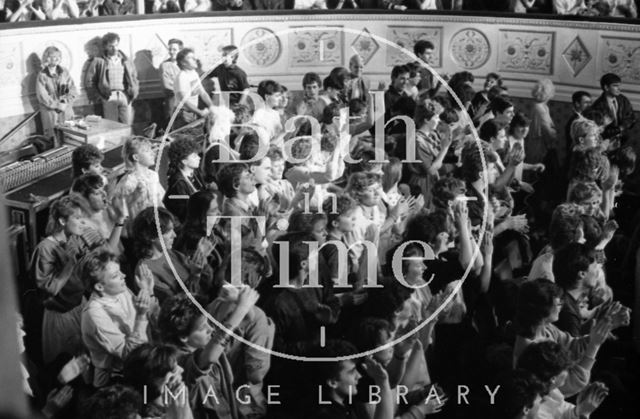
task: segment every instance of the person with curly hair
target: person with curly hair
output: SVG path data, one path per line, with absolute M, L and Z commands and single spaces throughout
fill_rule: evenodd
M 205 184 L 200 172 L 200 156 L 198 152 L 198 144 L 193 140 L 189 138 L 178 138 L 169 145 L 167 152 L 169 163 L 167 174 L 168 179 L 167 188 L 163 201 L 164 205 L 174 216 L 182 224 L 185 220 L 187 207 L 187 203 L 189 196 L 205 188 Z
M 83 174 L 88 172 L 92 172 L 97 174 L 102 175 L 104 171 L 102 164 L 104 157 L 103 153 L 95 146 L 91 144 L 84 144 L 74 149 L 72 153 L 72 176 L 74 180 Z
M 102 388 L 85 400 L 82 406 L 83 418 L 88 419 L 135 419 L 139 418 L 139 412 L 142 410 L 143 402 L 141 395 L 136 391 L 130 387 L 119 384 L 114 385 Z
M 176 237 L 174 226 L 174 219 L 170 212 L 163 208 L 157 208 L 161 236 L 158 235 L 158 228 L 155 217 L 155 208 L 149 207 L 142 211 L 134 220 L 132 229 L 138 261 L 135 270 L 137 276 L 144 276 L 148 271 L 154 276 L 154 293 L 161 303 L 170 296 L 189 291 L 209 295 L 213 281 L 213 271 L 207 260 L 213 249 L 213 244 L 208 238 L 204 237 L 199 240 L 196 250 L 189 257 L 182 253 L 173 249 L 173 243 Z M 171 267 L 167 259 L 171 260 Z

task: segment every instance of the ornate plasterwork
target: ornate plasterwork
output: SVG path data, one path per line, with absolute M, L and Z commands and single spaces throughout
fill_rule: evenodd
M 600 60 L 603 73 L 614 73 L 621 77 L 622 81 L 640 85 L 640 39 L 619 38 L 611 37 L 602 37 L 599 60 Z
M 306 67 L 311 66 L 334 67 L 343 65 L 343 33 L 340 27 L 327 27 L 321 30 L 315 29 L 306 29 L 303 27 L 299 27 L 289 34 L 288 41 L 289 41 L 290 67 Z
M 366 65 L 379 49 L 380 47 L 378 43 L 371 35 L 368 29 L 364 28 L 360 34 L 356 38 L 351 45 L 352 51 L 356 53 L 362 57 L 365 65 Z
M 385 45 L 386 51 L 386 65 L 393 66 L 407 63 L 415 60 L 402 49 L 405 49 L 413 54 L 413 45 L 419 40 L 427 40 L 432 42 L 434 46 L 434 51 L 432 61 L 430 65 L 435 68 L 442 67 L 442 27 L 430 27 L 388 26 L 386 39 L 398 45 L 399 48 Z
M 23 74 L 21 62 L 21 51 L 20 44 L 16 43 L 0 43 L 0 89 L 5 88 L 12 87 L 20 84 Z
M 250 64 L 261 67 L 267 67 L 275 63 L 281 55 L 282 49 L 282 45 L 279 38 L 270 29 L 258 27 L 251 30 L 246 33 L 242 39 L 240 46 L 241 53 Z
M 481 31 L 471 28 L 465 28 L 456 33 L 451 39 L 450 44 L 450 50 L 451 56 L 455 63 L 462 68 L 469 70 L 476 69 L 486 64 L 489 59 L 491 52 L 490 44 L 487 38 Z
M 554 32 L 517 31 L 513 30 L 500 30 L 499 34 L 498 59 L 498 70 L 502 71 L 522 73 L 529 73 L 551 75 L 553 70 L 553 60 Z
M 222 48 L 227 45 L 233 44 L 233 38 L 232 29 L 212 29 L 205 31 L 185 31 L 183 40 L 185 44 L 193 47 L 204 71 L 207 71 L 216 67 L 221 62 L 222 52 Z
M 567 65 L 572 71 L 574 77 L 578 75 L 586 66 L 591 60 L 593 58 L 578 35 L 572 42 L 567 46 L 562 55 Z

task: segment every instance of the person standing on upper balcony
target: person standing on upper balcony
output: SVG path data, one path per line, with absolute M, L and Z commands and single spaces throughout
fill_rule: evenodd
M 44 51 L 42 60 L 43 68 L 38 75 L 36 86 L 36 96 L 40 106 L 40 114 L 43 127 L 43 135 L 49 138 L 54 137 L 54 128 L 56 124 L 72 119 L 74 115 L 73 108 L 73 102 L 77 96 L 77 91 L 74 82 L 69 73 L 68 70 L 59 65 L 61 61 L 61 52 L 56 46 L 49 46 Z
M 132 102 L 139 94 L 139 86 L 136 69 L 132 62 L 123 52 L 118 49 L 120 38 L 118 34 L 108 33 L 102 37 L 102 44 L 104 51 L 104 56 L 94 57 L 87 72 L 85 87 L 90 98 L 98 99 L 102 102 L 104 118 L 130 125 L 132 121 Z
M 617 74 L 609 73 L 601 77 L 600 83 L 603 93 L 594 102 L 591 109 L 597 110 L 606 115 L 611 115 L 613 120 L 606 128 L 617 131 L 623 141 L 627 139 L 629 132 L 636 122 L 636 118 L 631 104 L 628 98 L 621 93 L 621 79 Z
M 160 64 L 161 81 L 164 91 L 165 98 L 164 103 L 164 107 L 165 117 L 168 122 L 175 107 L 174 81 L 180 70 L 176 59 L 179 52 L 183 47 L 183 42 L 178 39 L 170 39 L 168 42 L 168 48 L 169 58 Z
M 392 116 L 391 111 L 395 103 L 401 98 L 407 96 L 405 90 L 409 82 L 410 74 L 410 70 L 407 66 L 399 65 L 392 68 L 391 79 L 391 84 L 384 95 L 385 111 L 385 121 L 388 121 Z
M 250 86 L 248 80 L 246 72 L 240 68 L 237 64 L 239 53 L 237 46 L 233 45 L 229 45 L 222 48 L 223 57 L 223 61 L 220 65 L 216 66 L 208 76 L 217 79 L 218 83 L 213 82 L 217 90 L 227 92 L 232 92 L 229 97 L 229 105 L 232 106 L 236 104 L 244 104 L 247 98 Z
M 173 126 L 174 130 L 193 122 L 200 118 L 205 117 L 213 112 L 214 105 L 211 99 L 204 89 L 197 71 L 198 63 L 192 48 L 183 48 L 177 55 L 177 64 L 181 71 L 177 75 L 174 81 L 175 105 L 178 107 L 185 97 L 187 98 L 180 109 Z M 208 108 L 202 110 L 198 108 L 198 99 L 201 99 Z
M 355 53 L 350 59 L 349 63 L 350 77 L 347 81 L 347 84 L 348 100 L 355 99 L 359 99 L 368 102 L 369 98 L 367 84 L 363 78 L 364 64 L 363 58 L 359 55 Z
M 414 46 L 414 53 L 419 59 L 418 63 L 420 66 L 421 81 L 418 86 L 419 92 L 419 96 L 429 98 L 434 97 L 440 87 L 441 83 L 437 80 L 435 78 L 428 68 L 425 67 L 424 64 L 431 66 L 433 62 L 434 46 L 432 42 L 425 40 L 418 40 Z
M 583 7 L 583 0 L 553 0 L 553 9 L 554 13 L 562 15 L 576 15 Z
M 136 10 L 135 3 L 131 0 L 104 0 L 104 2 L 98 7 L 99 15 L 102 16 L 123 15 L 134 14 Z

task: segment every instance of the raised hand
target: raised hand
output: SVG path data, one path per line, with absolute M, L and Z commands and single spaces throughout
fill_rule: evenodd
M 46 417 L 53 417 L 63 408 L 70 402 L 73 396 L 73 389 L 70 385 L 66 385 L 59 389 L 54 389 L 48 394 L 46 404 L 44 408 L 43 407 L 43 412 Z
M 388 382 L 388 374 L 385 368 L 378 362 L 372 358 L 367 357 L 364 362 L 363 367 L 367 375 L 373 380 L 376 385 L 381 386 Z
M 608 336 L 612 328 L 612 324 L 611 320 L 605 317 L 605 318 L 596 322 L 592 328 L 590 332 L 590 336 L 589 343 L 598 347 L 602 345 Z
M 137 316 L 142 317 L 147 315 L 150 310 L 151 304 L 151 297 L 149 293 L 145 290 L 141 290 L 138 295 L 138 296 L 134 298 L 134 307 L 136 311 Z
M 597 409 L 607 396 L 609 392 L 609 390 L 605 384 L 601 382 L 594 382 L 590 384 L 578 395 L 575 409 L 579 417 L 587 417 Z
M 154 284 L 155 281 L 153 272 L 150 269 L 144 262 L 139 265 L 139 271 L 135 278 L 136 283 L 139 289 L 143 290 L 149 294 L 153 294 Z

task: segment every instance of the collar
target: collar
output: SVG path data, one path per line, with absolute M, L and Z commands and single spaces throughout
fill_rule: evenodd
M 243 201 L 236 197 L 232 197 L 234 198 L 229 198 L 229 203 L 243 210 L 249 212 L 250 210 L 250 204 Z
M 59 65 L 55 67 L 55 75 L 60 76 L 63 72 L 62 68 Z M 46 71 L 47 75 L 51 77 L 55 76 L 54 75 L 54 74 L 51 74 L 50 68 L 47 66 L 48 67 L 44 67 L 44 71 Z

